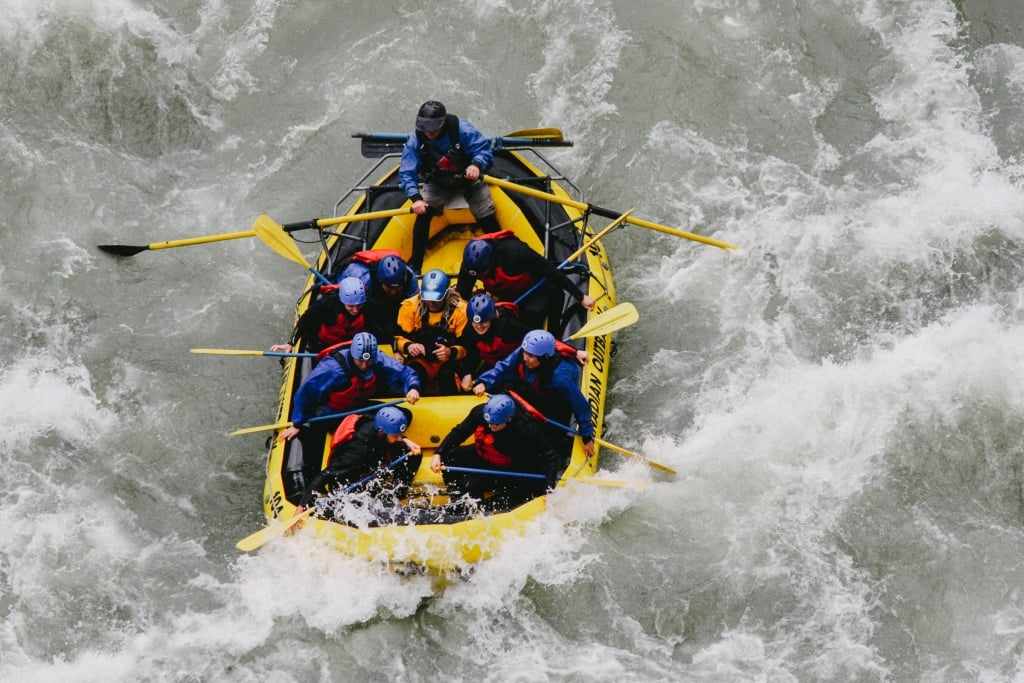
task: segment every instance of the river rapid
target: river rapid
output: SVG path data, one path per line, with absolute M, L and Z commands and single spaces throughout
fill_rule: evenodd
M 0 680 L 9 681 L 997 681 L 1024 680 L 1024 166 L 1024 12 L 1016 0 L 651 0 L 288 2 L 281 0 L 0 0 L 0 463 Z M 263 348 L 286 339 L 304 271 L 252 238 L 112 258 L 96 244 L 140 244 L 249 229 L 261 212 L 285 222 L 323 216 L 366 169 L 352 131 L 406 132 L 421 101 L 436 98 L 489 134 L 556 125 L 576 146 L 545 153 L 599 205 L 739 245 L 729 252 L 631 225 L 605 237 L 622 301 L 636 303 L 641 321 L 617 335 L 605 437 L 679 470 L 672 479 L 605 452 L 602 467 L 651 488 L 559 490 L 546 517 L 467 577 L 443 585 L 340 556 L 301 534 L 242 556 L 233 544 L 262 525 L 263 435 L 228 437 L 229 430 L 272 421 L 280 369 L 273 359 L 193 356 L 191 347 Z

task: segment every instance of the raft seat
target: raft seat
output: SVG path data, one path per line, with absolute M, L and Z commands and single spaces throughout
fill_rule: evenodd
M 457 195 L 448 202 L 442 215 L 433 217 L 430 228 L 430 246 L 423 270 L 439 268 L 452 275 L 458 273 L 465 243 L 480 235 L 481 231 L 464 197 Z M 504 229 L 510 229 L 533 249 L 539 253 L 543 253 L 543 245 L 532 226 L 520 209 L 502 189 L 490 188 L 495 205 L 498 223 Z M 412 253 L 412 232 L 416 217 L 413 213 L 391 218 L 372 248 L 398 250 L 404 259 L 408 260 Z M 402 207 L 412 206 L 408 200 Z

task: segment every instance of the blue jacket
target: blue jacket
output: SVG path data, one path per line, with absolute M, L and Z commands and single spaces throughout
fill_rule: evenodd
M 303 381 L 296 392 L 290 417 L 291 422 L 297 426 L 314 417 L 324 404 L 329 394 L 345 386 L 351 379 L 349 372 L 331 354 L 322 359 Z M 397 394 L 403 395 L 413 388 L 420 389 L 420 382 L 412 368 L 400 364 L 382 352 L 378 351 L 376 361 L 367 374 L 376 374 L 378 382 Z M 349 350 L 339 352 L 348 358 Z
M 561 400 L 569 405 L 576 420 L 580 434 L 586 441 L 594 438 L 594 428 L 590 405 L 580 389 L 580 367 L 575 361 L 559 358 L 554 368 L 549 381 L 545 382 L 539 370 L 529 370 L 522 363 L 522 349 L 516 349 L 492 368 L 480 375 L 477 381 L 484 384 L 489 391 L 496 387 L 512 385 L 520 381 L 556 395 Z
M 493 165 L 493 154 L 491 140 L 483 135 L 471 122 L 459 117 L 459 140 L 463 149 L 471 158 L 471 163 L 479 167 L 483 173 Z M 425 172 L 431 169 L 420 169 L 419 140 L 414 130 L 408 137 L 404 147 L 399 172 L 399 185 L 408 198 L 415 198 L 419 193 L 419 181 L 421 171 Z M 446 131 L 429 143 L 441 154 L 447 152 L 452 145 Z

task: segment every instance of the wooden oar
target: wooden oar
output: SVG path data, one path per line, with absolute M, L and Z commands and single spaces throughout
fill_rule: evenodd
M 247 356 L 284 357 L 315 358 L 319 355 L 315 353 L 267 351 L 253 350 L 221 349 L 202 348 L 194 348 L 189 351 L 196 354 L 221 355 Z
M 514 391 L 506 392 L 525 408 L 527 412 L 536 419 L 544 421 L 567 432 L 575 435 L 582 436 L 580 432 L 568 426 L 554 420 L 546 416 Z M 657 469 L 673 474 L 677 474 L 676 470 L 672 468 L 640 455 L 632 452 L 599 438 L 594 437 L 594 441 L 598 444 L 633 458 L 640 460 Z
M 373 404 L 349 411 L 318 416 L 307 420 L 306 424 L 322 421 L 332 420 L 344 417 L 348 415 L 370 411 L 385 407 L 401 403 L 406 399 L 402 398 L 383 403 Z M 230 436 L 283 429 L 294 426 L 291 421 L 277 423 L 246 428 L 239 429 L 229 433 Z
M 283 230 L 282 226 L 273 221 L 269 216 L 261 215 L 257 219 L 254 225 L 254 231 L 259 238 L 281 256 L 303 266 L 312 273 L 324 284 L 331 284 L 330 280 L 313 267 L 303 255 L 292 237 Z
M 560 270 L 566 267 L 569 263 L 573 261 L 612 230 L 628 219 L 628 217 L 634 209 L 629 209 L 607 226 L 599 233 L 581 246 L 578 250 L 574 252 L 560 264 L 556 268 Z M 512 302 L 517 305 L 543 284 L 547 280 L 546 276 L 542 278 Z
M 608 218 L 615 218 L 619 216 L 620 212 L 573 200 L 515 183 L 485 175 L 481 178 L 487 183 L 506 190 L 531 196 L 596 214 Z M 725 249 L 736 249 L 735 245 L 637 218 L 629 217 L 626 222 L 642 227 Z
M 639 317 L 638 311 L 632 303 L 626 302 L 615 306 L 595 316 L 567 339 L 574 340 L 586 337 L 606 335 L 631 325 L 638 321 Z
M 203 244 L 221 241 L 254 237 L 258 235 L 255 230 L 250 230 L 199 237 L 153 243 L 148 245 L 126 245 L 114 244 L 98 245 L 99 250 L 119 256 L 132 256 L 146 250 L 156 250 Z M 297 230 L 331 226 L 346 223 L 394 217 L 411 213 L 411 207 L 399 209 L 388 210 L 328 218 L 314 219 L 286 224 L 280 227 L 287 232 L 292 232 Z
M 317 510 L 316 505 L 312 505 L 283 524 L 272 524 L 265 527 L 236 543 L 236 548 L 242 551 L 247 552 L 258 549 L 268 542 L 284 535 L 302 521 L 311 517 Z M 410 454 L 406 454 L 389 463 L 385 468 L 376 470 L 359 481 L 344 488 L 341 493 L 347 493 L 390 470 L 407 459 Z

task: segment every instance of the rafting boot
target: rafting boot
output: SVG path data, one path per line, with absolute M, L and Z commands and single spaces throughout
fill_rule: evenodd
M 427 211 L 423 214 L 416 217 L 413 228 L 412 253 L 407 265 L 419 276 L 422 271 L 422 266 L 429 238 L 430 227 L 433 215 L 433 210 L 428 206 Z
M 501 228 L 494 213 L 487 216 L 476 218 L 477 225 L 482 229 L 484 233 L 492 233 L 499 232 Z

